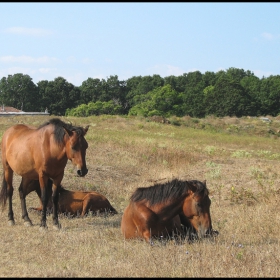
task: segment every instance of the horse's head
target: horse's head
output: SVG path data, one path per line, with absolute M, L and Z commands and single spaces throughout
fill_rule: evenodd
M 82 128 L 71 130 L 65 127 L 64 128 L 69 137 L 68 137 L 66 145 L 66 153 L 68 158 L 77 168 L 77 174 L 82 177 L 86 175 L 88 171 L 86 164 L 86 149 L 88 148 L 88 144 L 85 138 L 84 137 L 86 134 L 88 130 L 89 126 L 84 127 L 86 128 Z
M 212 235 L 214 232 L 212 228 L 212 225 L 210 213 L 210 207 L 211 203 L 206 186 L 206 181 L 203 182 L 197 181 L 190 186 L 190 191 L 188 196 L 187 196 L 183 205 L 183 213 L 188 219 L 193 228 L 195 229 L 198 236 L 200 238 Z

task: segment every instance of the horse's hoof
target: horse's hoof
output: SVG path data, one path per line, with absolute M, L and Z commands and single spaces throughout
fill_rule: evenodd
M 55 225 L 53 225 L 53 229 L 58 230 L 62 229 L 61 228 L 61 225 L 59 224 Z
M 218 236 L 219 235 L 219 231 L 215 230 L 213 230 L 212 233 L 213 236 Z
M 26 227 L 29 227 L 34 225 L 29 221 L 25 221 L 24 224 Z
M 39 229 L 39 231 L 43 232 L 47 231 L 47 226 L 43 227 L 44 226 L 40 226 Z
M 8 223 L 8 225 L 12 226 L 16 224 L 15 223 L 13 220 L 9 220 Z

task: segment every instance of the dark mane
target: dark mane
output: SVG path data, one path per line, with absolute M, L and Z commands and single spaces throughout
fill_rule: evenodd
M 195 180 L 185 181 L 175 179 L 166 183 L 158 184 L 148 187 L 137 188 L 135 192 L 132 195 L 130 199 L 131 201 L 136 202 L 143 200 L 147 200 L 151 206 L 165 201 L 169 199 L 176 199 L 183 196 L 191 189 L 196 195 L 202 195 L 204 196 L 209 194 L 208 190 L 205 184 L 199 181 Z
M 63 143 L 63 141 L 65 133 L 64 127 L 69 130 L 72 131 L 77 131 L 75 132 L 79 135 L 82 135 L 83 133 L 83 129 L 82 127 L 74 126 L 70 123 L 66 123 L 58 118 L 53 118 L 39 126 L 37 129 L 39 130 L 48 125 L 54 125 L 54 136 L 57 143 L 59 144 Z

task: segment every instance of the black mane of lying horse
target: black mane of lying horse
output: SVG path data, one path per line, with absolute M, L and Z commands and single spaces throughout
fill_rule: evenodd
M 137 188 L 135 192 L 131 195 L 130 200 L 133 202 L 137 202 L 143 200 L 149 201 L 150 206 L 163 202 L 169 199 L 175 199 L 180 197 L 185 194 L 189 190 L 193 190 L 195 195 L 200 195 L 205 196 L 210 194 L 206 186 L 201 182 L 197 180 L 184 181 L 178 179 L 174 179 L 166 183 L 160 183 L 149 187 L 145 187 Z

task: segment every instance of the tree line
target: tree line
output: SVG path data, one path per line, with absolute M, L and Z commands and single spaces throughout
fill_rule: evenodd
M 106 114 L 115 115 L 136 115 L 146 117 L 156 115 L 165 117 L 176 116 L 180 117 L 188 115 L 192 117 L 202 118 L 208 115 L 213 115 L 218 117 L 231 116 L 241 117 L 246 116 L 257 116 L 266 115 L 277 116 L 280 112 L 280 75 L 259 78 L 250 71 L 237 68 L 231 68 L 215 72 L 208 71 L 203 74 L 199 71 L 185 73 L 179 76 L 172 75 L 163 78 L 159 75 L 147 76 L 134 76 L 126 80 L 119 80 L 117 75 L 113 75 L 106 79 L 90 78 L 82 82 L 81 86 L 75 86 L 62 77 L 58 77 L 51 81 L 43 80 L 35 84 L 30 76 L 19 73 L 0 79 L 0 105 L 11 106 L 26 112 L 43 112 L 47 107 L 49 114 L 60 116 L 85 116 Z

